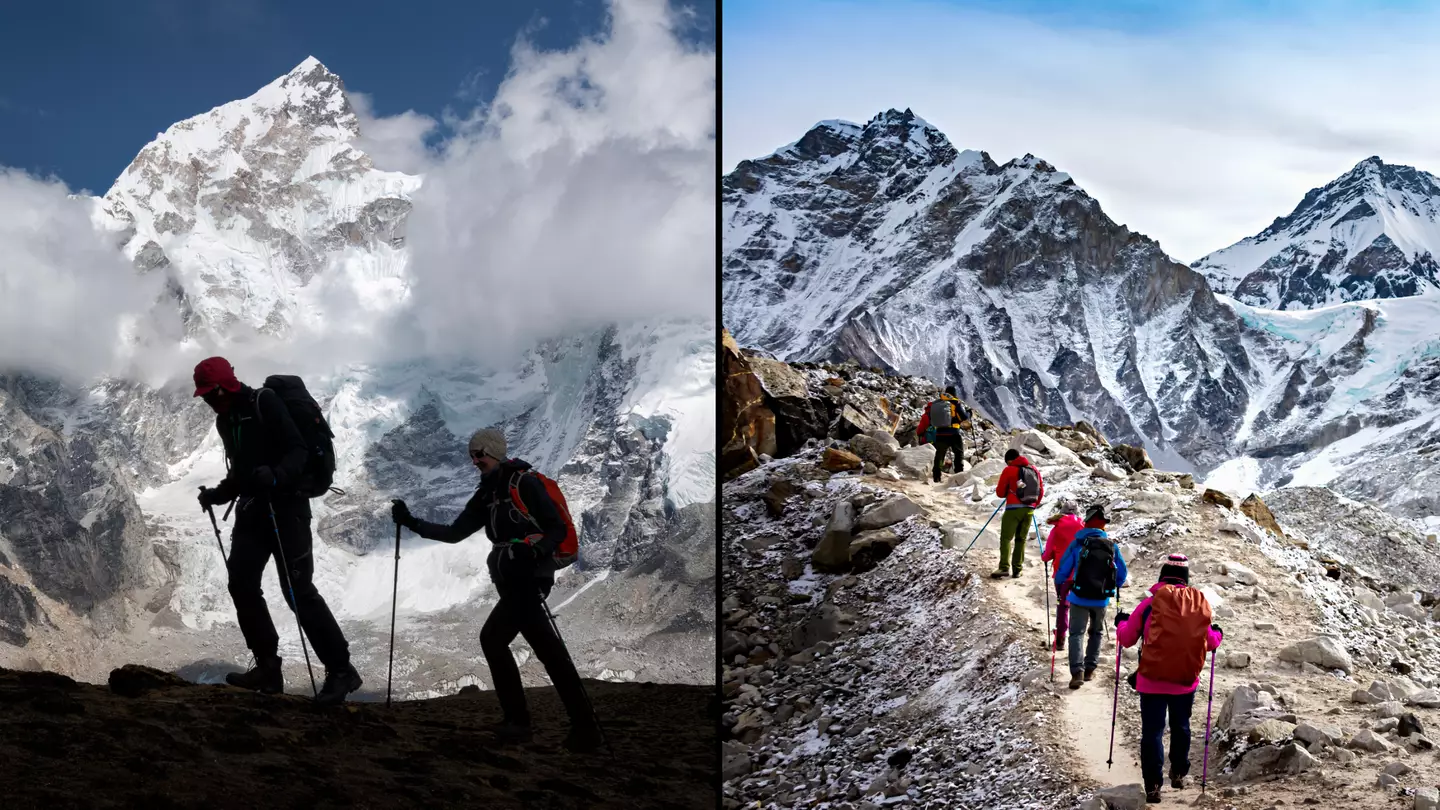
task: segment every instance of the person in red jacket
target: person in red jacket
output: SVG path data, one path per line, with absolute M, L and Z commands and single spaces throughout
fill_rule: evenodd
M 1078 504 L 1070 498 L 1062 498 L 1058 504 L 1056 514 L 1047 519 L 1047 523 L 1053 526 L 1048 536 L 1046 544 L 1041 556 L 1042 561 L 1051 563 L 1052 575 L 1056 577 L 1054 584 L 1057 597 L 1056 608 L 1055 637 L 1052 642 L 1055 651 L 1064 651 L 1068 626 L 1068 605 L 1067 596 L 1074 578 L 1059 581 L 1057 563 L 1063 557 L 1075 535 L 1084 525 L 1078 515 Z
M 1013 578 L 1019 578 L 1023 567 L 1026 539 L 1034 510 L 1043 498 L 1043 482 L 1038 471 L 1016 449 L 1009 449 L 1004 456 L 1007 465 L 997 482 L 996 495 L 1006 499 L 1005 513 L 1001 525 L 1001 540 L 999 568 L 990 576 L 997 579 L 1006 576 L 1007 570 Z

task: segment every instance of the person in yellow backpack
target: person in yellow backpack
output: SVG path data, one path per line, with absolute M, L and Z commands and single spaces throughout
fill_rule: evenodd
M 963 447 L 960 422 L 971 419 L 972 415 L 958 399 L 955 387 L 951 385 L 946 387 L 942 396 L 927 406 L 917 427 L 917 437 L 921 443 L 934 442 L 936 452 L 932 474 L 934 483 L 940 483 L 947 452 L 953 452 L 956 473 L 962 470 L 963 464 Z

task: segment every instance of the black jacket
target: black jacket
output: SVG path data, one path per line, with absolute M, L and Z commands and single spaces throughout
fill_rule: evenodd
M 455 521 L 448 525 L 413 518 L 412 530 L 424 538 L 450 543 L 460 542 L 483 528 L 493 544 L 502 545 L 538 534 L 542 535 L 531 544 L 544 556 L 552 555 L 566 535 L 566 526 L 543 484 L 534 475 L 518 475 L 531 469 L 531 465 L 519 459 L 511 459 L 490 475 L 484 476 L 477 490 Z M 529 521 L 514 507 L 510 496 L 509 487 L 517 475 L 519 495 L 540 528 Z
M 301 497 L 293 491 L 293 483 L 302 475 L 308 455 L 308 449 L 288 410 L 277 394 L 266 390 L 262 397 L 257 390 L 243 384 L 236 400 L 228 411 L 217 415 L 216 426 L 222 439 L 229 469 L 225 478 L 216 489 L 227 501 L 238 496 L 269 494 L 254 486 L 252 479 L 255 467 L 268 466 L 275 476 L 275 493 Z

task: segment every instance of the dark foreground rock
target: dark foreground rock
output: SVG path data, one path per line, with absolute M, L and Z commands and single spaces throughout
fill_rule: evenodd
M 393 705 L 359 703 L 321 710 L 301 695 L 264 696 L 225 686 L 183 684 L 158 671 L 126 666 L 110 682 L 134 697 L 46 672 L 0 671 L 0 806 L 7 808 L 185 808 L 614 807 L 712 808 L 717 804 L 716 707 L 713 686 L 586 683 L 615 751 L 576 755 L 561 746 L 568 727 L 552 688 L 526 690 L 537 724 L 533 743 L 496 744 L 484 728 L 501 717 L 492 693 L 469 690 L 462 695 Z

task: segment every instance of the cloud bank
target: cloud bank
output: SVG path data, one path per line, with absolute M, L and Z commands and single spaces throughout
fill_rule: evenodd
M 1270 14 L 1227 3 L 1196 5 L 1183 21 L 1118 30 L 1064 19 L 1046 22 L 931 3 L 900 1 L 868 5 L 800 0 L 780 7 L 744 5 L 726 9 L 723 168 L 794 141 L 819 119 L 844 118 L 860 122 L 887 108 L 910 108 L 945 132 L 958 148 L 986 149 L 1000 162 L 1031 152 L 1071 174 L 1116 220 L 1155 238 L 1176 258 L 1187 262 L 1251 235 L 1294 208 L 1306 192 L 1333 179 L 1370 155 L 1440 173 L 1439 107 L 1425 102 L 1425 88 L 1440 85 L 1440 64 L 1429 58 L 1440 21 L 1436 11 L 1402 13 L 1350 3 L 1311 3 Z

